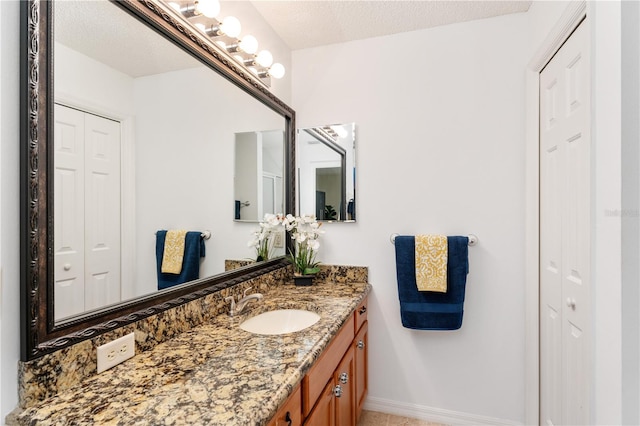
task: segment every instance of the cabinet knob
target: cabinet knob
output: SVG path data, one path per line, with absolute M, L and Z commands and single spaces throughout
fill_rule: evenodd
M 360 313 L 361 315 L 367 312 L 367 310 L 366 306 L 362 306 L 359 311 L 359 315 Z
M 363 340 L 359 340 L 357 343 L 357 348 L 362 349 L 364 349 L 365 345 L 365 344 Z
M 335 397 L 339 397 L 338 398 L 342 396 L 342 389 L 341 385 L 336 385 L 334 388 L 333 392 Z
M 286 414 L 285 419 L 286 423 L 287 421 L 287 426 L 292 426 L 292 421 L 289 410 Z
M 348 382 L 348 374 L 345 372 L 344 372 L 340 374 L 339 379 L 342 384 L 347 384 Z
M 69 263 L 65 263 L 67 264 L 64 264 L 63 268 L 65 271 L 69 271 L 71 268 L 71 264 Z

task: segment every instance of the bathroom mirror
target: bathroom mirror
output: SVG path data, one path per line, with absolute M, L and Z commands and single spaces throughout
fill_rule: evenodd
M 284 176 L 285 142 L 283 129 L 265 131 L 243 132 L 235 134 L 234 213 L 234 221 L 258 222 L 267 214 L 282 214 L 284 210 Z
M 286 213 L 294 210 L 294 112 L 196 30 L 186 24 L 171 8 L 157 2 L 64 1 L 22 1 L 22 203 L 22 360 L 29 360 L 189 301 L 287 264 L 284 258 L 254 264 L 224 273 L 224 260 L 252 257 L 247 245 L 252 226 L 227 220 L 233 196 L 234 135 L 271 129 L 280 133 L 282 148 L 282 203 Z M 157 291 L 155 241 L 157 230 L 173 228 L 212 232 L 200 268 L 200 278 L 165 290 Z M 102 285 L 99 266 L 96 271 L 75 272 L 92 263 L 86 251 L 96 248 L 116 248 L 114 274 L 121 279 L 112 286 Z M 83 153 L 119 160 L 109 174 L 87 160 L 70 159 L 78 138 L 66 138 L 69 133 L 86 134 L 91 127 L 100 135 Z M 118 129 L 109 133 L 92 124 L 97 120 Z M 104 134 L 117 134 L 121 140 L 113 145 Z M 69 283 L 83 283 L 82 291 L 71 291 Z M 74 255 L 59 262 L 56 256 L 61 253 Z M 107 176 L 117 176 L 116 184 L 109 185 Z M 70 301 L 65 308 L 59 300 Z M 104 217 L 119 219 L 109 222 Z
M 302 129 L 297 131 L 297 172 L 299 180 L 298 198 L 299 202 L 298 211 L 302 214 L 314 214 L 318 220 L 328 221 L 351 222 L 356 221 L 356 168 L 355 163 L 356 141 L 356 128 L 355 123 L 346 123 L 320 126 Z

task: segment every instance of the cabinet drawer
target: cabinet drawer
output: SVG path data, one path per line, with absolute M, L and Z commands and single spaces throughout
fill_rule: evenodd
M 355 311 L 355 327 L 354 332 L 357 333 L 360 329 L 363 323 L 367 320 L 368 297 L 359 304 Z
M 344 355 L 351 345 L 355 335 L 354 330 L 354 317 L 353 314 L 342 327 L 338 333 L 323 352 L 318 360 L 309 371 L 302 381 L 303 395 L 303 414 L 307 416 L 328 382 L 332 377 L 335 370 Z
M 268 425 L 271 426 L 298 426 L 302 425 L 301 393 L 301 387 L 297 386 L 294 392 L 289 397 L 285 403 L 271 420 Z

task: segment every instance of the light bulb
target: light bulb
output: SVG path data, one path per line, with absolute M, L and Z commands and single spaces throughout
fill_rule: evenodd
M 220 10 L 220 5 L 218 0 L 198 0 L 196 3 L 196 10 L 201 14 L 209 18 L 215 18 L 219 14 Z
M 239 44 L 240 49 L 249 54 L 255 54 L 258 48 L 258 42 L 256 38 L 250 35 L 245 35 L 241 40 Z
M 196 23 L 195 25 L 200 31 L 205 32 L 206 32 L 206 26 L 202 23 Z
M 257 64 L 263 67 L 268 68 L 273 62 L 273 57 L 271 53 L 267 50 L 261 50 L 257 55 L 255 60 Z
M 226 49 L 226 43 L 224 41 L 220 40 L 219 40 L 215 42 L 217 43 L 216 44 L 222 48 L 222 49 Z
M 278 79 L 282 78 L 285 74 L 285 69 L 283 65 L 279 63 L 274 63 L 269 69 L 269 75 L 277 79 Z
M 220 31 L 226 35 L 233 38 L 237 38 L 241 31 L 241 26 L 240 21 L 236 18 L 232 16 L 226 16 L 220 26 Z

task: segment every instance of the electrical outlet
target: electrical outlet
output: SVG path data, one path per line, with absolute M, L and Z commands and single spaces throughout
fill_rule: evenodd
M 276 232 L 274 235 L 274 247 L 277 248 L 283 248 L 284 246 L 284 231 L 279 231 L 281 232 Z
M 134 356 L 135 354 L 135 342 L 134 333 L 129 334 L 98 347 L 97 350 L 97 373 L 100 373 Z

